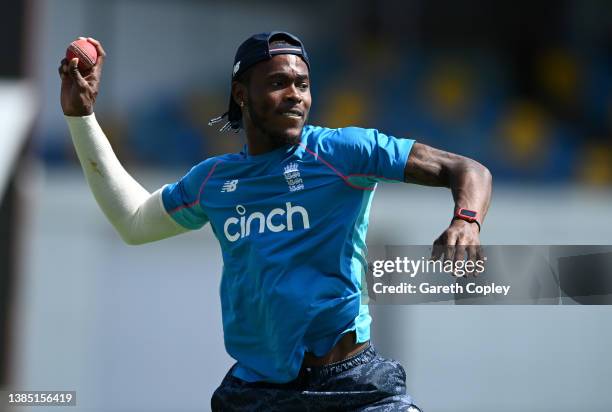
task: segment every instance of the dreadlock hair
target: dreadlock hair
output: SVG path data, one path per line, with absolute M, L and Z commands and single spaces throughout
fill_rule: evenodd
M 209 120 L 208 125 L 211 126 L 222 121 L 223 119 L 228 118 L 227 122 L 218 130 L 221 132 L 223 132 L 231 130 L 237 133 L 243 128 L 242 116 L 238 119 L 233 120 L 229 120 L 229 111 L 228 111 L 219 116 Z M 241 83 L 248 87 L 250 81 L 251 73 L 250 67 L 243 73 L 235 79 L 233 80 Z M 233 99 L 233 96 L 230 95 L 230 98 Z

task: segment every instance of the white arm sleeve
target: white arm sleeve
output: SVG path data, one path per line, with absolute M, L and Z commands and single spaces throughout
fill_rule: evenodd
M 132 178 L 122 166 L 113 151 L 111 146 L 96 119 L 94 113 L 88 116 L 78 117 L 65 116 L 68 124 L 74 146 L 89 186 L 99 206 L 125 242 L 129 244 L 140 244 L 155 241 L 189 231 L 174 221 L 166 211 L 162 201 L 162 188 L 151 194 Z

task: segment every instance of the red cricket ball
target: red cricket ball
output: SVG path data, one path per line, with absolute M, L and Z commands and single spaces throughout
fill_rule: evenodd
M 97 50 L 93 44 L 84 39 L 79 39 L 72 42 L 68 47 L 66 51 L 66 59 L 69 61 L 75 57 L 79 59 L 78 67 L 81 72 L 85 72 L 90 70 L 95 64 L 97 60 L 98 55 Z

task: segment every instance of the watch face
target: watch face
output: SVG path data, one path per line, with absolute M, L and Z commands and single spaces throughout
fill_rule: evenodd
M 469 210 L 465 209 L 461 209 L 460 212 L 461 215 L 473 218 L 476 217 L 476 212 L 474 211 Z

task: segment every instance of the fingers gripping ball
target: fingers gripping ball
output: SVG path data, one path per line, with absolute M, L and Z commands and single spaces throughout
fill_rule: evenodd
M 66 51 L 66 59 L 69 61 L 75 58 L 79 58 L 78 67 L 81 72 L 85 72 L 91 69 L 96 63 L 98 56 L 97 51 L 94 45 L 84 39 L 80 39 L 72 42 L 69 46 Z

